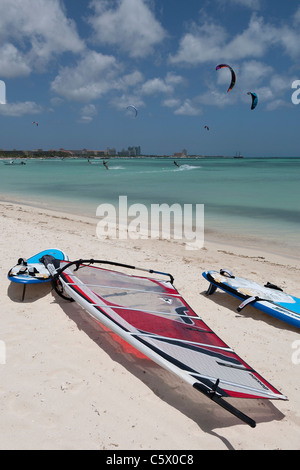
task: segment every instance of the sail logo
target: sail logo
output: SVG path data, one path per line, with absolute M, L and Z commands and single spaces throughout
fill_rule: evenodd
M 6 104 L 6 85 L 4 81 L 0 80 L 0 104 Z
M 128 204 L 127 196 L 119 196 L 118 206 L 108 203 L 104 203 L 98 206 L 95 215 L 101 219 L 97 224 L 96 232 L 98 239 L 103 239 L 107 238 L 124 240 L 129 238 L 133 240 L 142 239 L 155 239 L 176 240 L 184 242 L 186 250 L 192 250 L 201 249 L 204 244 L 204 204 L 183 204 L 175 203 L 169 206 L 167 203 L 157 204 L 151 204 L 150 207 L 140 203 Z
M 297 340 L 292 343 L 292 348 L 295 349 L 295 350 L 292 355 L 292 363 L 295 365 L 299 365 L 300 363 L 300 340 Z
M 6 346 L 5 342 L 0 340 L 0 365 L 5 365 L 6 363 Z
M 292 89 L 296 89 L 297 90 L 293 92 L 291 99 L 293 104 L 298 105 L 300 102 L 300 80 L 294 80 L 292 84 Z

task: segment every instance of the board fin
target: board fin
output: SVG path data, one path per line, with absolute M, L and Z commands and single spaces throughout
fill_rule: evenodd
M 217 286 L 211 283 L 210 284 L 206 292 L 206 295 L 211 295 L 217 290 Z

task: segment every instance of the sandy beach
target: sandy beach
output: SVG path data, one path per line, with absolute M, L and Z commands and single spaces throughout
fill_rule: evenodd
M 197 450 L 300 449 L 300 365 L 292 360 L 294 342 L 299 341 L 299 330 L 266 315 L 249 306 L 239 313 L 235 310 L 240 301 L 218 291 L 211 299 L 204 295 L 208 285 L 202 276 L 204 270 L 226 268 L 241 276 L 249 278 L 261 283 L 271 282 L 280 286 L 288 293 L 300 297 L 299 277 L 300 271 L 299 260 L 265 252 L 265 248 L 250 250 L 240 244 L 237 248 L 224 239 L 220 243 L 206 240 L 202 250 L 188 251 L 182 242 L 161 240 L 117 240 L 96 238 L 96 220 L 2 201 L 0 205 L 1 247 L 1 268 L 0 285 L 1 295 L 0 340 L 6 344 L 6 361 L 0 365 L 0 449 L 77 449 L 118 451 L 123 450 Z M 114 335 L 93 322 L 81 308 L 58 297 L 48 283 L 41 286 L 28 286 L 25 299 L 21 302 L 22 286 L 8 282 L 7 273 L 20 257 L 27 257 L 49 248 L 60 248 L 71 258 L 102 258 L 172 273 L 175 278 L 175 286 L 191 306 L 213 330 L 249 364 L 287 397 L 289 401 L 231 400 L 244 412 L 257 421 L 257 427 L 253 429 L 244 424 L 174 376 L 142 356 L 126 351 Z

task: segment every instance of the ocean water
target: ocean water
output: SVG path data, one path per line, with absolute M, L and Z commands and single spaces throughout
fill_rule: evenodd
M 271 251 L 299 256 L 300 242 L 300 159 L 284 158 L 235 159 L 223 158 L 189 158 L 177 160 L 180 167 L 175 166 L 171 158 L 146 158 L 112 159 L 108 161 L 108 170 L 104 167 L 101 160 L 94 159 L 91 164 L 85 159 L 26 160 L 26 165 L 6 165 L 0 161 L 0 199 L 46 207 L 90 217 L 96 217 L 97 206 L 104 203 L 111 203 L 118 208 L 120 196 L 127 196 L 128 206 L 137 203 L 143 204 L 150 208 L 152 204 L 203 204 L 205 217 L 205 234 L 215 240 L 229 240 L 240 245 L 254 246 L 264 243 Z

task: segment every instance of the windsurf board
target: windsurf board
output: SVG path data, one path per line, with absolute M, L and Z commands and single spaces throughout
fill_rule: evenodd
M 236 310 L 241 311 L 246 305 L 250 304 L 254 307 L 270 315 L 295 327 L 300 328 L 300 299 L 284 292 L 278 287 L 272 284 L 268 283 L 263 286 L 251 280 L 235 276 L 232 272 L 222 268 L 220 271 L 206 271 L 201 274 L 210 284 L 206 294 L 211 295 L 215 292 L 217 287 L 229 294 L 243 301 Z
M 15 266 L 11 268 L 8 274 L 8 279 L 13 282 L 17 283 L 26 284 L 35 284 L 40 283 L 47 282 L 51 281 L 51 274 L 45 266 L 40 260 L 43 256 L 48 255 L 52 256 L 60 261 L 64 260 L 68 261 L 68 256 L 60 250 L 56 249 L 48 249 L 50 250 L 45 250 L 27 259 L 25 258 L 19 258 L 18 262 Z

